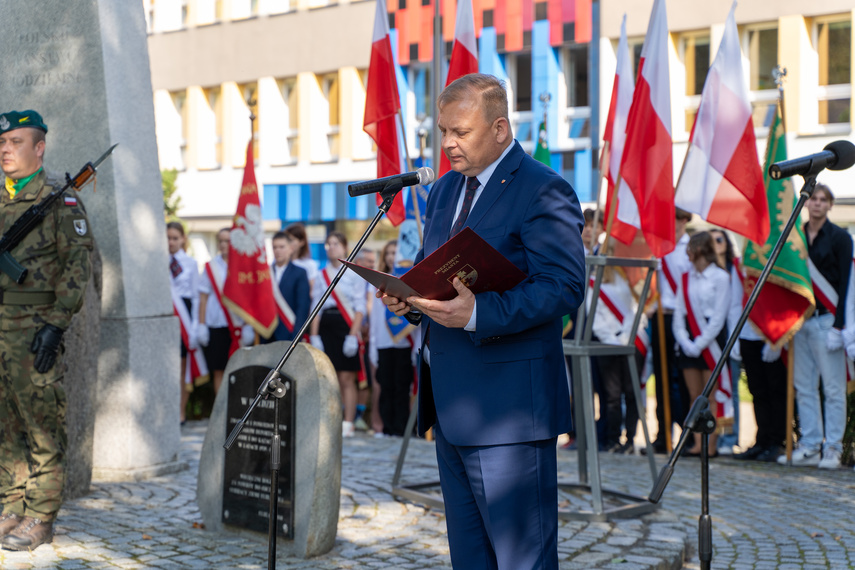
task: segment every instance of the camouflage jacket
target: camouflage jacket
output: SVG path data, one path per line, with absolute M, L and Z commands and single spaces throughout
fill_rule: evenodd
M 54 292 L 56 299 L 52 304 L 27 305 L 11 304 L 0 304 L 0 331 L 11 331 L 32 327 L 41 328 L 46 322 L 66 330 L 75 312 L 82 306 L 84 293 L 90 274 L 90 253 L 94 242 L 82 202 L 73 189 L 69 189 L 50 209 L 41 223 L 34 229 L 11 251 L 12 256 L 29 272 L 20 286 L 4 273 L 0 272 L 0 290 L 12 292 Z M 43 169 L 12 199 L 4 188 L 0 187 L 0 228 L 5 232 L 30 207 L 45 198 L 51 191 L 62 187 L 60 180 L 50 176 Z

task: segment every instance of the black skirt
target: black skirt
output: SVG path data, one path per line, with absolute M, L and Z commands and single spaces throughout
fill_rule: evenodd
M 337 308 L 323 310 L 321 314 L 319 333 L 324 347 L 324 351 L 337 371 L 357 371 L 361 370 L 358 354 L 351 357 L 346 357 L 342 350 L 345 337 L 350 334 L 350 328 Z
M 203 348 L 203 352 L 205 357 L 209 371 L 223 371 L 227 364 L 229 357 L 229 351 L 231 344 L 231 337 L 228 326 L 220 328 L 209 328 L 210 336 L 208 346 Z
M 187 357 L 188 352 L 188 348 L 185 344 L 183 338 L 181 338 L 181 348 L 180 355 L 182 359 Z M 181 298 L 187 309 L 189 315 L 192 310 L 192 299 L 188 298 Z M 189 336 L 193 331 L 187 331 Z

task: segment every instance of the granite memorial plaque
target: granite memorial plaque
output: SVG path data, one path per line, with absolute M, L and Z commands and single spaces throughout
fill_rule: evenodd
M 261 400 L 252 413 L 234 444 L 225 454 L 222 517 L 223 523 L 261 532 L 267 532 L 269 522 L 269 502 L 271 467 L 271 443 L 274 431 L 274 398 Z M 294 539 L 294 466 L 295 384 L 292 378 L 282 376 L 286 392 L 279 405 L 279 427 L 281 452 L 278 482 L 277 535 L 289 539 Z M 231 433 L 254 399 L 270 368 L 262 366 L 247 366 L 231 373 L 228 377 L 229 384 L 226 419 L 226 433 Z

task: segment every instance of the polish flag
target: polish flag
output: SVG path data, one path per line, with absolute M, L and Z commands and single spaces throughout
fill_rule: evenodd
M 613 216 L 610 235 L 627 245 L 633 244 L 637 228 L 630 224 L 632 220 L 638 218 L 637 212 L 627 220 L 622 220 L 619 214 L 611 213 L 615 207 L 619 213 L 620 196 L 625 196 L 624 200 L 629 202 L 634 206 L 635 202 L 627 185 L 619 176 L 621 161 L 625 144 L 627 119 L 633 99 L 634 83 L 626 32 L 626 16 L 624 15 L 621 27 L 621 33 L 617 51 L 617 65 L 609 110 L 605 128 L 602 167 L 606 174 L 607 186 L 607 196 L 605 208 L 605 218 L 607 222 Z M 614 186 L 619 179 L 619 187 Z
M 399 117 L 400 103 L 392 49 L 388 25 L 388 18 L 384 0 L 377 0 L 369 68 L 367 75 L 366 98 L 363 129 L 377 144 L 377 178 L 396 175 L 404 172 L 402 145 L 404 139 Z M 405 219 L 405 211 L 402 194 L 398 192 L 386 216 L 395 227 Z M 383 202 L 379 192 L 376 197 L 378 206 Z
M 756 243 L 765 243 L 770 231 L 770 220 L 763 176 L 756 148 L 752 111 L 744 78 L 741 53 L 734 13 L 737 5 L 734 1 L 726 21 L 723 37 L 718 52 L 705 81 L 700 105 L 691 134 L 689 148 L 676 189 L 675 202 L 678 207 L 698 214 L 708 222 L 729 229 L 746 237 Z
M 620 173 L 631 193 L 625 198 L 621 193 L 617 218 L 628 221 L 641 230 L 652 253 L 661 258 L 675 248 L 675 217 L 672 154 L 670 87 L 668 63 L 669 57 L 669 45 L 665 0 L 655 0 L 641 55 L 638 77 L 628 120 Z
M 458 0 L 455 27 L 455 35 L 446 82 L 446 86 L 455 80 L 465 75 L 478 72 L 477 46 L 474 23 L 472 0 Z M 440 158 L 439 177 L 450 170 L 450 163 L 445 154 L 441 153 Z

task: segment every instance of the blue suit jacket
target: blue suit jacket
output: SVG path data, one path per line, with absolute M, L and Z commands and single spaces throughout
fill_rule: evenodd
M 430 327 L 430 366 L 420 365 L 419 432 L 423 435 L 438 419 L 447 440 L 454 445 L 475 446 L 515 443 L 548 439 L 571 429 L 569 390 L 562 345 L 562 315 L 573 314 L 583 299 L 585 268 L 581 233 L 584 223 L 577 196 L 571 186 L 551 169 L 529 157 L 515 140 L 513 147 L 498 166 L 469 215 L 466 224 L 529 276 L 527 280 L 503 295 L 492 292 L 478 294 L 476 331 L 470 333 L 461 328 L 446 328 L 424 317 L 421 324 Z M 428 197 L 423 249 L 416 258 L 417 263 L 447 241 L 462 184 L 463 175 L 450 171 L 435 184 Z
M 305 269 L 289 262 L 285 269 L 279 284 L 279 288 L 284 298 L 295 314 L 294 331 L 290 333 L 283 323 L 278 324 L 271 340 L 293 340 L 294 335 L 307 318 L 310 310 L 311 299 L 307 274 Z M 271 277 L 273 270 L 271 265 Z

